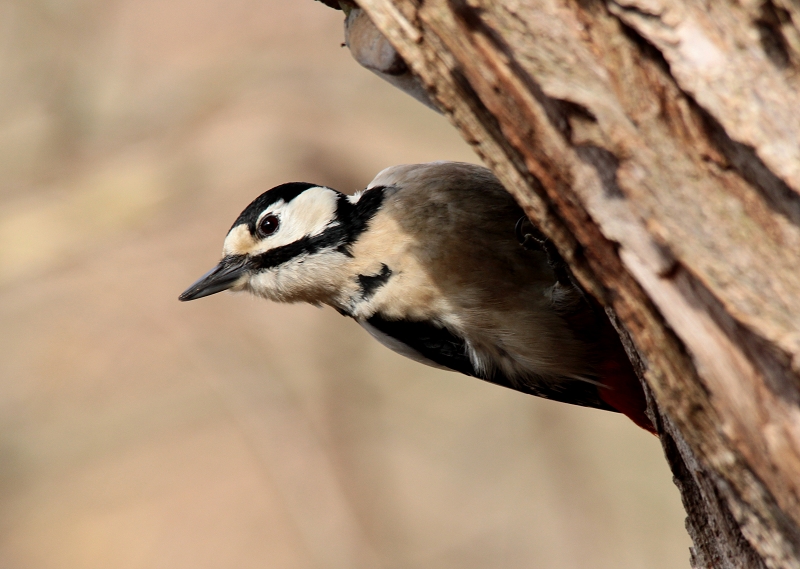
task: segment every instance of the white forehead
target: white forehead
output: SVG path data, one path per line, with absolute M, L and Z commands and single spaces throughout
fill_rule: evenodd
M 335 220 L 338 197 L 338 193 L 326 187 L 313 187 L 306 190 L 289 202 L 280 200 L 266 207 L 258 216 L 256 224 L 266 215 L 276 215 L 280 220 L 278 230 L 272 235 L 264 239 L 253 238 L 246 224 L 234 227 L 226 237 L 223 249 L 223 255 L 242 254 L 258 254 L 296 241 L 305 237 L 319 234 Z

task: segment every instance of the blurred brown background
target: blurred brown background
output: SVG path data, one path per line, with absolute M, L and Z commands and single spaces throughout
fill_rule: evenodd
M 680 503 L 657 440 L 620 416 L 546 402 L 402 359 L 373 341 L 358 326 L 328 309 L 278 305 L 230 294 L 181 305 L 176 295 L 215 263 L 228 225 L 251 199 L 272 185 L 291 180 L 313 181 L 350 191 L 363 187 L 381 168 L 397 163 L 441 159 L 478 160 L 446 121 L 357 66 L 342 47 L 341 14 L 309 0 L 0 0 L 0 568 L 460 568 L 687 568 L 688 546 Z

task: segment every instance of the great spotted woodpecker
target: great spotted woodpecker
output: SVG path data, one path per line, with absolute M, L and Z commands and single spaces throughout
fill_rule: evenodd
M 388 348 L 420 362 L 458 372 L 527 393 L 562 402 L 622 412 L 640 426 L 651 431 L 642 388 L 607 317 L 568 279 L 562 278 L 546 251 L 521 246 L 514 229 L 523 212 L 489 169 L 467 163 L 435 162 L 424 164 L 394 166 L 379 173 L 366 189 L 350 197 L 326 186 L 297 182 L 278 185 L 259 196 L 241 212 L 225 238 L 221 262 L 179 296 L 181 301 L 193 300 L 225 290 L 246 290 L 269 300 L 327 305 L 352 318 Z

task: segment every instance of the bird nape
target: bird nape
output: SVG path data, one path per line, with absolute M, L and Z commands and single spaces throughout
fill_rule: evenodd
M 518 235 L 522 210 L 488 169 L 467 163 L 437 162 L 395 166 L 380 172 L 365 190 L 349 196 L 324 186 L 298 182 L 279 185 L 260 195 L 240 213 L 224 240 L 222 261 L 179 296 L 185 302 L 227 290 L 245 290 L 270 300 L 328 305 L 354 320 L 388 348 L 422 363 L 455 371 L 530 394 L 577 405 L 622 412 L 641 427 L 653 432 L 642 387 L 614 330 L 603 311 L 583 294 L 554 259 L 553 247 L 522 246 Z

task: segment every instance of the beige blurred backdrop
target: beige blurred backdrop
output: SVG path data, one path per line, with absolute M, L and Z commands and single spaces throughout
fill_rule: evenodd
M 1 0 L 0 5 L 0 569 L 140 568 L 318 568 L 322 569 L 655 568 L 689 567 L 681 504 L 657 440 L 620 416 L 547 402 L 404 360 L 373 341 L 358 326 L 329 309 L 279 305 L 226 293 L 182 305 L 177 294 L 215 263 L 228 226 L 251 199 L 273 185 L 294 179 L 322 183 L 348 192 L 363 187 L 380 169 L 399 162 L 478 159 L 445 120 L 357 66 L 342 47 L 342 14 L 310 0 Z

